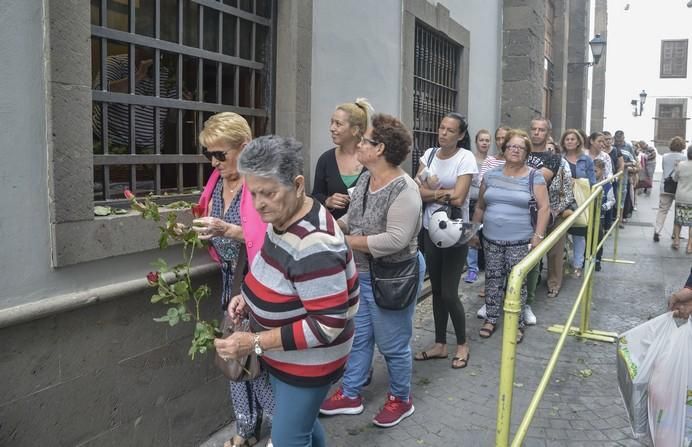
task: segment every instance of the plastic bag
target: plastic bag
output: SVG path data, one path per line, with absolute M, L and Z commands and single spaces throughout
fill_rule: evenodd
M 646 322 L 620 335 L 617 348 L 617 371 L 619 388 L 627 410 L 633 434 L 636 437 L 644 436 L 649 432 L 648 425 L 648 385 L 653 369 L 654 361 L 677 327 L 670 311 L 669 312 Z
M 649 395 L 648 400 L 649 425 L 654 446 L 663 446 L 688 447 L 692 442 L 692 402 L 688 402 L 692 397 L 692 324 L 689 320 L 682 325 L 675 328 L 655 358 L 649 383 L 648 391 Z

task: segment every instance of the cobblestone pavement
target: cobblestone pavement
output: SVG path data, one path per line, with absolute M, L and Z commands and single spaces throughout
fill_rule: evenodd
M 376 356 L 373 383 L 363 391 L 366 409 L 361 415 L 321 418 L 333 446 L 494 446 L 500 356 L 501 328 L 489 339 L 480 339 L 478 332 L 482 322 L 474 316 L 483 301 L 476 295 L 483 281 L 479 280 L 475 285 L 461 283 L 460 293 L 467 315 L 467 332 L 471 350 L 469 367 L 459 370 L 450 369 L 451 359 L 414 362 L 413 389 L 415 413 L 396 427 L 384 429 L 373 426 L 371 419 L 383 404 L 387 390 L 387 372 L 382 357 Z M 539 406 L 525 442 L 525 446 L 648 446 L 650 440 L 633 438 L 617 386 L 615 344 L 585 341 L 569 337 L 543 399 Z M 692 256 L 670 250 L 671 214 L 659 244 L 652 243 L 653 223 L 658 195 L 640 196 L 637 211 L 625 229 L 620 231 L 619 258 L 636 261 L 634 265 L 604 263 L 602 272 L 596 274 L 591 323 L 593 329 L 622 332 L 665 311 L 666 295 L 682 286 L 689 272 Z M 523 342 L 518 348 L 515 378 L 512 434 L 516 428 L 535 390 L 559 335 L 545 331 L 550 325 L 564 323 L 580 285 L 578 280 L 568 277 L 557 299 L 546 298 L 545 282 L 540 285 L 533 308 L 539 324 L 529 328 Z M 413 345 L 414 350 L 424 349 L 434 339 L 431 300 L 426 298 L 417 308 Z M 604 257 L 612 257 L 612 244 L 608 244 Z M 450 323 L 448 342 L 455 343 Z M 591 370 L 591 376 L 582 377 L 581 370 Z M 207 447 L 216 445 L 210 440 Z

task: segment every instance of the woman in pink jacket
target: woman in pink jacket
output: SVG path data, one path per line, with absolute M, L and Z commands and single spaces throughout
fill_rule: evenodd
M 252 138 L 250 127 L 242 116 L 231 112 L 223 112 L 208 118 L 199 136 L 199 144 L 205 148 L 203 153 L 215 168 L 207 183 L 198 205 L 203 216 L 194 221 L 194 227 L 201 239 L 210 241 L 210 255 L 220 264 L 223 282 L 221 305 L 225 311 L 231 299 L 234 275 L 245 275 L 237 267 L 241 254 L 241 245 L 245 244 L 247 256 L 247 266 L 251 265 L 264 240 L 266 227 L 253 205 L 251 196 L 237 168 L 237 161 L 241 152 Z M 252 381 L 230 382 L 230 391 L 238 432 L 224 447 L 249 446 L 258 442 L 263 414 L 269 421 L 274 409 L 274 399 L 267 372 L 263 371 L 261 375 Z

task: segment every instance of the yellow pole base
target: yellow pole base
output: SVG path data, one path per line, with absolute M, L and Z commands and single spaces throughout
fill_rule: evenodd
M 623 260 L 608 258 L 602 258 L 601 261 L 604 262 L 616 263 L 623 264 L 634 264 L 637 262 L 633 261 Z
M 569 330 L 568 335 L 591 340 L 605 342 L 614 343 L 617 341 L 618 335 L 617 333 L 605 331 L 593 330 L 588 330 L 584 333 L 580 332 L 579 327 L 573 326 Z M 560 333 L 564 330 L 564 325 L 551 325 L 547 330 L 551 332 Z

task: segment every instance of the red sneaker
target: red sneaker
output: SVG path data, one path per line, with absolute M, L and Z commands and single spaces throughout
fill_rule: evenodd
M 402 421 L 405 418 L 413 414 L 415 410 L 410 396 L 408 401 L 404 401 L 388 393 L 388 397 L 383 408 L 381 410 L 375 417 L 372 422 L 379 427 L 391 427 L 396 425 Z
M 355 398 L 350 398 L 344 395 L 341 387 L 339 387 L 335 393 L 323 402 L 320 408 L 320 413 L 324 415 L 340 415 L 338 414 L 355 415 L 359 414 L 364 411 L 364 407 L 362 403 L 362 398 L 359 396 Z

